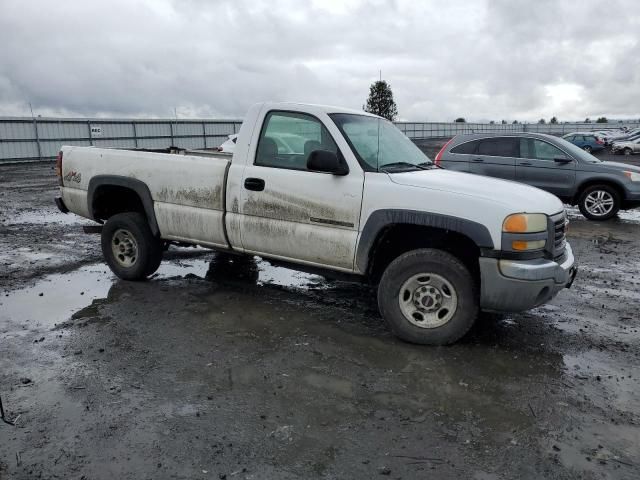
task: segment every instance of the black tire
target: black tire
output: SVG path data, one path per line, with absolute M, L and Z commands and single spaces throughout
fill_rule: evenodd
M 600 221 L 608 220 L 616 215 L 620 209 L 620 195 L 616 189 L 606 184 L 596 184 L 588 187 L 581 192 L 578 201 L 578 206 L 582 214 L 589 220 Z M 591 211 L 588 204 L 588 197 L 595 192 L 604 192 L 609 195 L 610 195 L 613 200 L 613 205 L 611 210 L 604 214 L 598 215 Z
M 394 260 L 384 271 L 378 289 L 378 303 L 380 312 L 391 331 L 402 340 L 413 343 L 428 345 L 447 345 L 455 342 L 465 335 L 475 322 L 479 311 L 479 301 L 478 286 L 470 272 L 462 262 L 451 254 L 435 249 L 419 249 L 405 253 Z M 422 327 L 417 325 L 404 314 L 401 305 L 401 290 L 404 284 L 420 274 L 428 277 L 429 274 L 443 278 L 452 286 L 457 300 L 457 304 L 450 319 L 441 325 L 430 327 Z M 436 316 L 443 310 L 439 310 Z
M 126 280 L 141 280 L 154 273 L 158 268 L 162 260 L 163 250 L 163 242 L 152 234 L 146 218 L 143 214 L 135 212 L 129 212 L 114 215 L 108 219 L 102 230 L 101 244 L 104 257 L 111 270 L 120 278 Z M 125 248 L 117 258 L 114 249 L 120 245 L 122 250 L 125 244 L 129 247 L 134 243 L 136 248 Z
M 592 147 L 588 145 L 587 145 L 583 147 L 583 150 L 587 152 L 588 153 L 592 153 Z

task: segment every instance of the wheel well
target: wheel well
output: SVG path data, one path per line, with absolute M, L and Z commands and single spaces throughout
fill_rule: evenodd
M 592 186 L 597 185 L 604 185 L 608 186 L 612 188 L 618 193 L 620 201 L 624 201 L 625 197 L 624 191 L 622 187 L 614 181 L 603 179 L 601 180 L 595 179 L 593 180 L 589 180 L 580 185 L 571 203 L 574 205 L 576 205 L 585 189 Z
M 478 259 L 481 251 L 474 241 L 465 235 L 460 233 L 440 228 L 419 225 L 403 224 L 395 224 L 384 228 L 378 235 L 370 252 L 367 275 L 371 284 L 377 284 L 386 268 L 395 258 L 411 250 L 422 248 L 435 248 L 443 250 L 455 256 L 465 264 L 476 280 L 480 279 L 479 264 Z
M 127 212 L 136 212 L 145 214 L 144 206 L 140 197 L 133 189 L 121 186 L 113 185 L 102 185 L 97 187 L 94 193 L 92 205 L 92 214 L 96 220 L 106 220 L 115 214 Z

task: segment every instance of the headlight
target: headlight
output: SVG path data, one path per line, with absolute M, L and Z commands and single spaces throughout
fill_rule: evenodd
M 503 223 L 503 232 L 508 233 L 530 233 L 547 232 L 547 216 L 544 214 L 530 214 L 521 213 L 507 216 Z
M 640 181 L 640 173 L 636 172 L 627 171 L 623 171 L 624 175 L 632 181 L 637 182 L 635 181 Z

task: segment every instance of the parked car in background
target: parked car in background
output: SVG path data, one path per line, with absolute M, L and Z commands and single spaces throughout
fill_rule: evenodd
M 217 150 L 220 152 L 225 153 L 230 153 L 230 154 L 234 153 L 237 140 L 238 134 L 230 134 L 232 135 L 228 135 L 228 139 L 219 146 Z
M 606 220 L 612 218 L 619 210 L 640 207 L 640 167 L 619 163 L 602 161 L 566 140 L 551 135 L 531 133 L 516 133 L 512 134 L 486 134 L 460 135 L 447 142 L 435 158 L 435 163 L 448 169 L 518 181 L 540 188 L 556 195 L 566 203 L 579 206 L 581 213 L 590 220 Z M 496 197 L 503 194 L 499 191 L 495 191 Z
M 629 155 L 636 154 L 640 153 L 640 135 L 631 140 L 615 142 L 612 147 L 613 154 L 620 154 Z
M 617 130 L 602 130 L 598 131 L 588 132 L 592 134 L 597 138 L 603 141 L 605 146 L 610 145 L 613 140 L 614 136 L 621 134 L 621 131 Z
M 612 151 L 615 145 L 622 142 L 630 142 L 640 138 L 640 134 L 636 134 L 631 136 L 630 136 L 623 139 L 617 139 L 611 142 Z
M 635 136 L 640 135 L 640 128 L 636 128 L 625 133 L 617 135 L 615 135 L 610 139 L 613 141 L 617 141 L 628 140 Z
M 592 133 L 577 132 L 564 135 L 562 138 L 575 145 L 587 152 L 590 153 L 596 152 L 605 149 L 605 141 Z

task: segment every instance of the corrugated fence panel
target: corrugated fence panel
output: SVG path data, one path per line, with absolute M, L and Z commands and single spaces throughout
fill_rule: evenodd
M 170 123 L 135 123 L 137 137 L 153 137 L 164 136 L 171 137 L 171 127 Z
M 89 146 L 90 146 L 90 142 L 87 140 L 48 140 L 40 142 L 43 157 L 56 157 L 62 145 Z
M 204 135 L 203 127 L 203 123 L 175 123 L 174 126 L 174 136 L 200 136 Z
M 163 149 L 172 146 L 191 149 L 214 148 L 226 141 L 228 136 L 239 131 L 242 121 L 158 119 L 64 119 L 48 118 L 0 117 L 0 162 L 23 161 L 55 158 L 62 145 L 73 145 L 121 148 Z M 548 133 L 562 135 L 576 131 L 594 131 L 626 127 L 630 129 L 639 128 L 640 122 L 607 123 L 509 124 L 426 122 L 396 122 L 397 127 L 411 139 L 448 138 L 456 135 L 473 133 L 528 132 Z
M 234 124 L 226 123 L 205 123 L 205 135 L 222 135 L 227 136 L 236 133 L 239 129 L 240 124 L 238 123 L 236 128 L 234 130 Z
M 205 147 L 204 142 L 204 137 L 180 137 L 175 139 L 175 145 L 180 148 L 191 149 L 201 149 Z
M 213 148 L 218 147 L 227 140 L 227 135 L 224 135 L 220 136 L 207 136 L 206 139 L 206 148 Z
M 34 142 L 0 142 L 0 161 L 3 159 L 38 159 L 38 153 L 37 144 Z
M 152 149 L 156 149 L 167 148 L 171 146 L 171 138 L 138 138 L 138 147 L 141 148 Z
M 97 147 L 125 148 L 134 148 L 136 147 L 135 143 L 135 139 L 99 139 L 93 138 L 93 145 Z
M 134 128 L 132 123 L 107 123 L 91 122 L 92 132 L 92 137 L 97 139 L 103 137 L 107 138 L 112 137 L 120 138 L 125 137 L 134 137 Z M 94 131 L 99 128 L 99 132 Z
M 40 139 L 69 139 L 73 138 L 80 139 L 88 137 L 88 127 L 87 123 L 69 122 L 64 122 L 50 122 L 42 123 L 38 122 L 37 126 Z
M 16 122 L 8 123 L 0 122 L 0 139 L 35 139 L 35 129 L 32 121 L 27 122 Z

